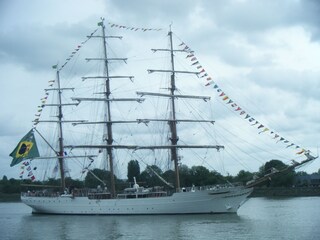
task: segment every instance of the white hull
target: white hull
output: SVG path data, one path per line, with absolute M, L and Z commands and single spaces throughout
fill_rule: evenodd
M 127 199 L 89 199 L 86 197 L 38 197 L 23 195 L 21 197 L 21 201 L 32 208 L 33 213 L 54 214 L 103 215 L 137 215 L 148 214 L 152 215 L 161 214 L 194 214 L 217 213 L 236 213 L 239 208 L 246 200 L 253 190 L 241 187 L 233 187 L 216 190 L 206 190 L 191 192 L 183 192 L 175 193 L 171 196 L 162 197 Z

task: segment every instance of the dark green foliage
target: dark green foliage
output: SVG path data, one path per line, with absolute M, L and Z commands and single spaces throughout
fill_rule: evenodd
M 168 170 L 162 174 L 162 176 L 167 182 L 172 184 L 173 186 L 175 183 L 175 172 L 172 170 Z
M 188 167 L 189 166 L 183 165 L 181 165 L 179 169 L 180 179 L 180 185 L 184 187 L 188 186 L 192 186 L 193 183 L 191 177 L 190 179 L 191 171 Z M 173 184 L 175 181 L 176 180 L 173 180 Z
M 105 170 L 99 169 L 93 169 L 92 171 L 88 171 L 88 172 L 85 178 L 85 186 L 89 188 L 95 188 L 99 185 L 101 186 L 105 185 L 101 182 L 102 180 L 110 190 L 111 189 L 110 182 L 110 172 Z M 97 178 L 97 177 L 101 180 L 100 182 Z M 115 176 L 115 180 L 116 182 L 116 178 Z
M 271 177 L 271 181 L 267 181 L 265 185 L 269 187 L 289 187 L 293 185 L 294 183 L 294 178 L 295 174 L 294 170 L 288 170 L 284 172 L 282 172 Z M 280 171 L 288 167 L 288 166 L 281 161 L 279 160 L 272 160 L 265 163 L 264 168 L 262 167 L 260 168 L 261 174 L 269 174 L 276 169 L 276 170 Z
M 190 168 L 185 165 L 181 165 L 179 169 L 181 187 L 185 187 L 209 185 L 240 182 L 244 184 L 252 179 L 254 175 L 262 176 L 269 173 L 274 169 L 281 170 L 287 167 L 284 163 L 278 160 L 272 160 L 261 166 L 258 173 L 253 173 L 242 170 L 235 176 L 222 176 L 218 171 L 210 171 L 206 168 L 202 166 L 194 166 Z M 174 185 L 175 183 L 175 174 L 173 170 L 168 170 L 163 173 L 161 169 L 154 165 L 148 167 L 140 173 L 140 167 L 138 161 L 133 160 L 128 163 L 128 180 L 124 181 L 120 180 L 115 177 L 116 191 L 120 191 L 129 186 L 128 183 L 133 181 L 133 176 L 135 176 L 140 185 L 145 187 L 152 186 L 166 186 L 150 169 L 150 167 L 168 182 Z M 44 182 L 33 182 L 30 180 L 9 179 L 4 175 L 0 181 L 0 192 L 5 193 L 18 193 L 22 190 L 24 191 L 34 189 L 31 187 L 20 187 L 21 184 L 32 184 L 41 185 L 60 186 L 60 179 L 49 179 Z M 264 182 L 262 185 L 272 187 L 289 187 L 293 185 L 295 176 L 309 175 L 304 172 L 295 173 L 294 170 L 289 170 L 285 172 L 271 177 L 271 181 Z M 83 188 L 81 187 L 95 188 L 99 185 L 103 186 L 103 184 L 98 180 L 88 171 L 84 181 L 66 178 L 66 183 L 67 187 Z M 91 171 L 104 182 L 106 183 L 108 189 L 110 189 L 110 173 L 111 172 L 99 169 L 95 169 Z
M 225 177 L 218 172 L 214 170 L 215 171 L 211 171 L 210 173 L 210 177 L 209 184 L 211 185 L 224 183 L 228 182 Z
M 11 178 L 10 180 L 5 180 L 1 182 L 3 182 L 1 187 L 1 192 L 6 193 L 19 193 L 20 191 L 20 180 L 15 179 Z
M 252 173 L 248 171 L 241 170 L 234 179 L 235 182 L 239 182 L 245 185 L 247 182 L 253 179 L 254 173 Z
M 202 166 L 193 166 L 191 169 L 190 174 L 191 172 L 190 176 L 194 185 L 199 186 L 210 185 L 209 181 L 210 171 L 206 168 Z
M 65 179 L 66 185 L 68 187 L 79 188 L 83 188 L 84 186 L 84 182 L 80 180 L 76 179 L 76 180 L 69 177 Z
M 225 183 L 227 182 L 225 178 L 219 173 L 216 171 L 210 171 L 206 168 L 202 166 L 193 166 L 189 171 L 189 178 L 192 182 L 192 184 L 190 184 L 190 181 L 187 181 L 187 185 L 184 186 L 189 186 L 193 185 L 198 186 L 212 185 Z
M 132 160 L 128 162 L 127 172 L 128 182 L 132 182 L 134 181 L 133 178 L 135 177 L 137 181 L 140 181 L 140 169 L 139 162 L 136 160 Z
M 99 185 L 103 188 L 105 183 L 107 188 L 107 189 L 111 190 L 110 178 L 111 180 L 111 175 L 110 171 L 108 171 L 100 169 L 92 169 L 94 170 L 88 172 L 85 178 L 83 186 L 87 187 L 88 188 L 97 188 L 98 184 Z M 126 185 L 123 181 L 114 176 L 116 191 L 118 191 L 123 190 L 123 189 Z M 95 176 L 97 176 L 101 181 L 102 179 L 103 183 L 96 178 Z M 80 182 L 76 182 L 76 184 L 81 184 Z
M 61 179 L 59 179 L 49 178 L 48 180 L 44 181 L 43 185 L 44 184 L 45 185 L 56 186 L 60 186 L 61 184 Z
M 164 184 L 156 175 L 153 171 L 154 171 L 159 175 L 161 176 L 162 174 L 162 170 L 158 167 L 159 166 L 153 165 L 148 167 L 141 173 L 140 177 L 140 181 L 146 184 L 143 185 L 150 187 L 153 186 L 163 186 Z M 151 168 L 150 170 L 151 167 L 153 170 L 152 172 Z

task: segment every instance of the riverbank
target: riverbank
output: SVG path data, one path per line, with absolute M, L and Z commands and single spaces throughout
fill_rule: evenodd
M 20 200 L 20 193 L 14 193 L 10 194 L 4 193 L 0 193 L 0 202 L 19 202 Z

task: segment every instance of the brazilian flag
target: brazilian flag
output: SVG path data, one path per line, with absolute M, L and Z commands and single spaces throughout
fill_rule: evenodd
M 9 156 L 13 157 L 12 161 L 10 165 L 11 167 L 19 163 L 25 159 L 28 159 L 38 157 L 40 156 L 39 153 L 35 139 L 33 132 L 33 130 L 30 130 L 20 141 L 16 147 Z

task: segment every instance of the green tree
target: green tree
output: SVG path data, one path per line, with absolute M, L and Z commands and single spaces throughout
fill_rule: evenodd
M 140 181 L 140 169 L 139 162 L 136 160 L 132 160 L 128 162 L 127 170 L 127 174 L 128 182 L 133 182 L 133 178 L 136 177 L 136 180 L 139 181 Z
M 209 185 L 213 185 L 218 184 L 225 183 L 226 181 L 225 177 L 224 177 L 218 172 L 214 170 L 212 171 L 210 171 L 208 182 L 207 184 Z
M 8 179 L 6 175 L 4 175 L 2 179 L 3 183 L 4 182 L 8 181 Z
M 235 182 L 235 177 L 231 175 L 230 175 L 228 172 L 226 176 L 222 176 L 223 178 L 224 183 L 231 183 Z
M 146 167 L 146 169 L 141 173 L 140 177 L 140 181 L 145 182 L 146 186 L 162 186 L 164 185 L 162 181 L 159 178 L 154 172 L 154 171 L 159 175 L 161 176 L 162 175 L 162 171 L 158 166 L 154 165 Z M 150 169 L 151 167 L 152 169 L 152 170 Z
M 237 182 L 240 182 L 245 185 L 247 182 L 253 179 L 254 173 L 252 173 L 248 171 L 242 170 L 241 169 L 237 175 L 234 180 Z
M 162 174 L 162 178 L 166 180 L 167 182 L 172 184 L 174 187 L 175 183 L 175 172 L 172 170 L 168 170 Z
M 193 183 L 191 177 L 191 172 L 190 168 L 186 165 L 181 165 L 179 169 L 180 181 L 180 185 L 183 187 L 191 187 Z
M 85 186 L 91 188 L 96 188 L 98 185 L 103 186 L 105 183 L 107 187 L 109 189 L 111 189 L 110 181 L 111 175 L 110 176 L 110 171 L 108 171 L 100 169 L 93 169 L 93 170 L 88 172 L 85 178 Z M 116 182 L 117 180 L 116 176 L 114 176 Z M 102 180 L 103 182 L 103 183 L 101 182 Z M 98 178 L 100 179 L 97 179 Z
M 84 186 L 84 182 L 80 180 L 76 179 L 71 179 L 73 178 L 69 177 L 65 179 L 66 185 L 66 186 L 70 187 L 79 188 L 83 188 Z
M 191 178 L 193 182 L 194 185 L 199 186 L 210 185 L 209 178 L 210 180 L 210 171 L 206 168 L 202 166 L 193 166 L 191 169 Z
M 287 170 L 278 174 L 276 174 L 271 177 L 271 181 L 267 181 L 265 185 L 272 187 L 287 187 L 292 186 L 294 182 L 294 178 L 295 174 L 294 169 L 290 169 L 292 170 Z M 270 160 L 264 165 L 264 169 L 260 167 L 260 171 L 264 171 L 262 172 L 265 176 L 265 174 L 269 174 L 275 171 L 276 170 L 281 171 L 287 168 L 288 166 L 281 161 L 279 160 Z
M 1 191 L 4 193 L 19 193 L 20 191 L 20 180 L 19 180 L 12 178 L 11 179 L 6 181 L 2 181 L 2 186 Z
M 44 182 L 45 185 L 56 186 L 61 186 L 61 180 L 59 179 L 50 178 Z

